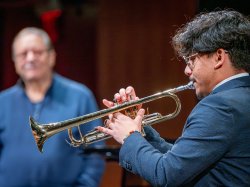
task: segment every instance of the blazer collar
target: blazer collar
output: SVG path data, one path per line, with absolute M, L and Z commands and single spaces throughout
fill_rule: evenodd
M 250 87 L 250 76 L 242 76 L 244 77 L 240 77 L 229 81 L 225 83 L 214 89 L 211 93 L 212 94 L 217 93 L 221 91 L 233 88 L 242 87 Z

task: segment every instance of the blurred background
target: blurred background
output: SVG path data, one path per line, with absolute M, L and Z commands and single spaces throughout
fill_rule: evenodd
M 102 98 L 112 99 L 114 94 L 122 87 L 130 85 L 134 86 L 139 97 L 147 96 L 166 89 L 188 83 L 188 79 L 183 73 L 185 65 L 177 59 L 171 46 L 171 39 L 177 28 L 191 19 L 198 13 L 217 9 L 232 8 L 248 15 L 250 14 L 250 4 L 244 0 L 129 0 L 0 0 L 0 91 L 9 87 L 16 83 L 17 79 L 11 57 L 11 44 L 14 36 L 21 29 L 27 26 L 36 26 L 45 29 L 53 40 L 57 53 L 57 64 L 55 70 L 61 74 L 86 85 L 94 92 L 100 108 L 103 109 Z M 101 187 L 120 186 L 149 186 L 146 182 L 138 177 L 124 171 L 119 165 L 117 159 L 119 146 L 113 139 L 107 141 L 108 147 L 104 155 L 107 159 L 107 166 Z M 179 115 L 173 119 L 154 126 L 161 136 L 174 141 L 181 133 L 185 120 L 197 101 L 192 91 L 177 93 L 182 103 L 182 109 Z M 163 99 L 147 105 L 149 113 L 155 112 L 168 113 L 174 110 L 174 102 L 168 99 Z

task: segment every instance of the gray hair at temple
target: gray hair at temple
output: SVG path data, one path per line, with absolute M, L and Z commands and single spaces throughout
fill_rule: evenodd
M 199 53 L 210 54 L 216 51 L 217 49 L 222 48 L 228 51 L 230 56 L 230 59 L 234 67 L 238 69 L 243 69 L 250 73 L 250 22 L 249 18 L 238 12 L 233 10 L 220 10 L 218 11 L 214 11 L 207 13 L 202 13 L 198 15 L 192 20 L 178 29 L 175 36 L 173 37 L 172 44 L 178 56 L 188 56 L 194 53 Z
M 54 49 L 54 47 L 50 38 L 48 34 L 42 29 L 34 27 L 27 27 L 18 32 L 13 41 L 12 46 L 12 58 L 13 58 L 15 54 L 14 53 L 14 46 L 17 40 L 21 37 L 28 34 L 33 34 L 41 37 L 48 50 Z

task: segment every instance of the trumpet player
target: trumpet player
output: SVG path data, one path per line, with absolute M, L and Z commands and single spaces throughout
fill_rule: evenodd
M 134 120 L 120 112 L 110 115 L 105 127 L 98 127 L 98 130 L 110 135 L 118 142 L 122 145 L 119 154 L 119 159 L 120 165 L 129 171 L 139 175 L 154 186 L 225 186 L 229 187 L 242 186 L 250 186 L 250 109 L 249 105 L 250 101 L 250 23 L 249 19 L 240 13 L 232 10 L 222 10 L 204 13 L 198 15 L 192 20 L 178 30 L 172 40 L 173 46 L 178 55 L 183 58 L 186 65 L 184 72 L 193 83 L 196 95 L 200 100 L 188 117 L 184 126 L 181 136 L 176 140 L 174 144 L 169 143 L 160 137 L 159 133 L 149 126 L 144 127 L 146 135 L 144 138 L 141 134 L 144 111 L 143 107 L 139 110 Z M 123 102 L 131 99 L 137 99 L 134 88 L 133 87 L 121 88 L 118 93 L 114 96 L 116 100 Z M 112 107 L 114 103 L 105 99 L 102 102 L 108 107 Z

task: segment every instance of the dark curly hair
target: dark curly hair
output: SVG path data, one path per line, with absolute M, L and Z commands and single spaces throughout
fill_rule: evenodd
M 179 56 L 188 56 L 191 54 L 199 52 L 209 54 L 215 52 L 217 49 L 222 48 L 228 51 L 230 55 L 230 58 L 234 67 L 238 69 L 243 69 L 250 73 L 250 56 L 249 52 L 250 42 L 250 22 L 249 18 L 236 11 L 232 10 L 220 10 L 207 13 L 202 13 L 198 15 L 192 20 L 183 26 L 177 31 L 175 36 L 173 37 L 172 44 L 175 50 Z

